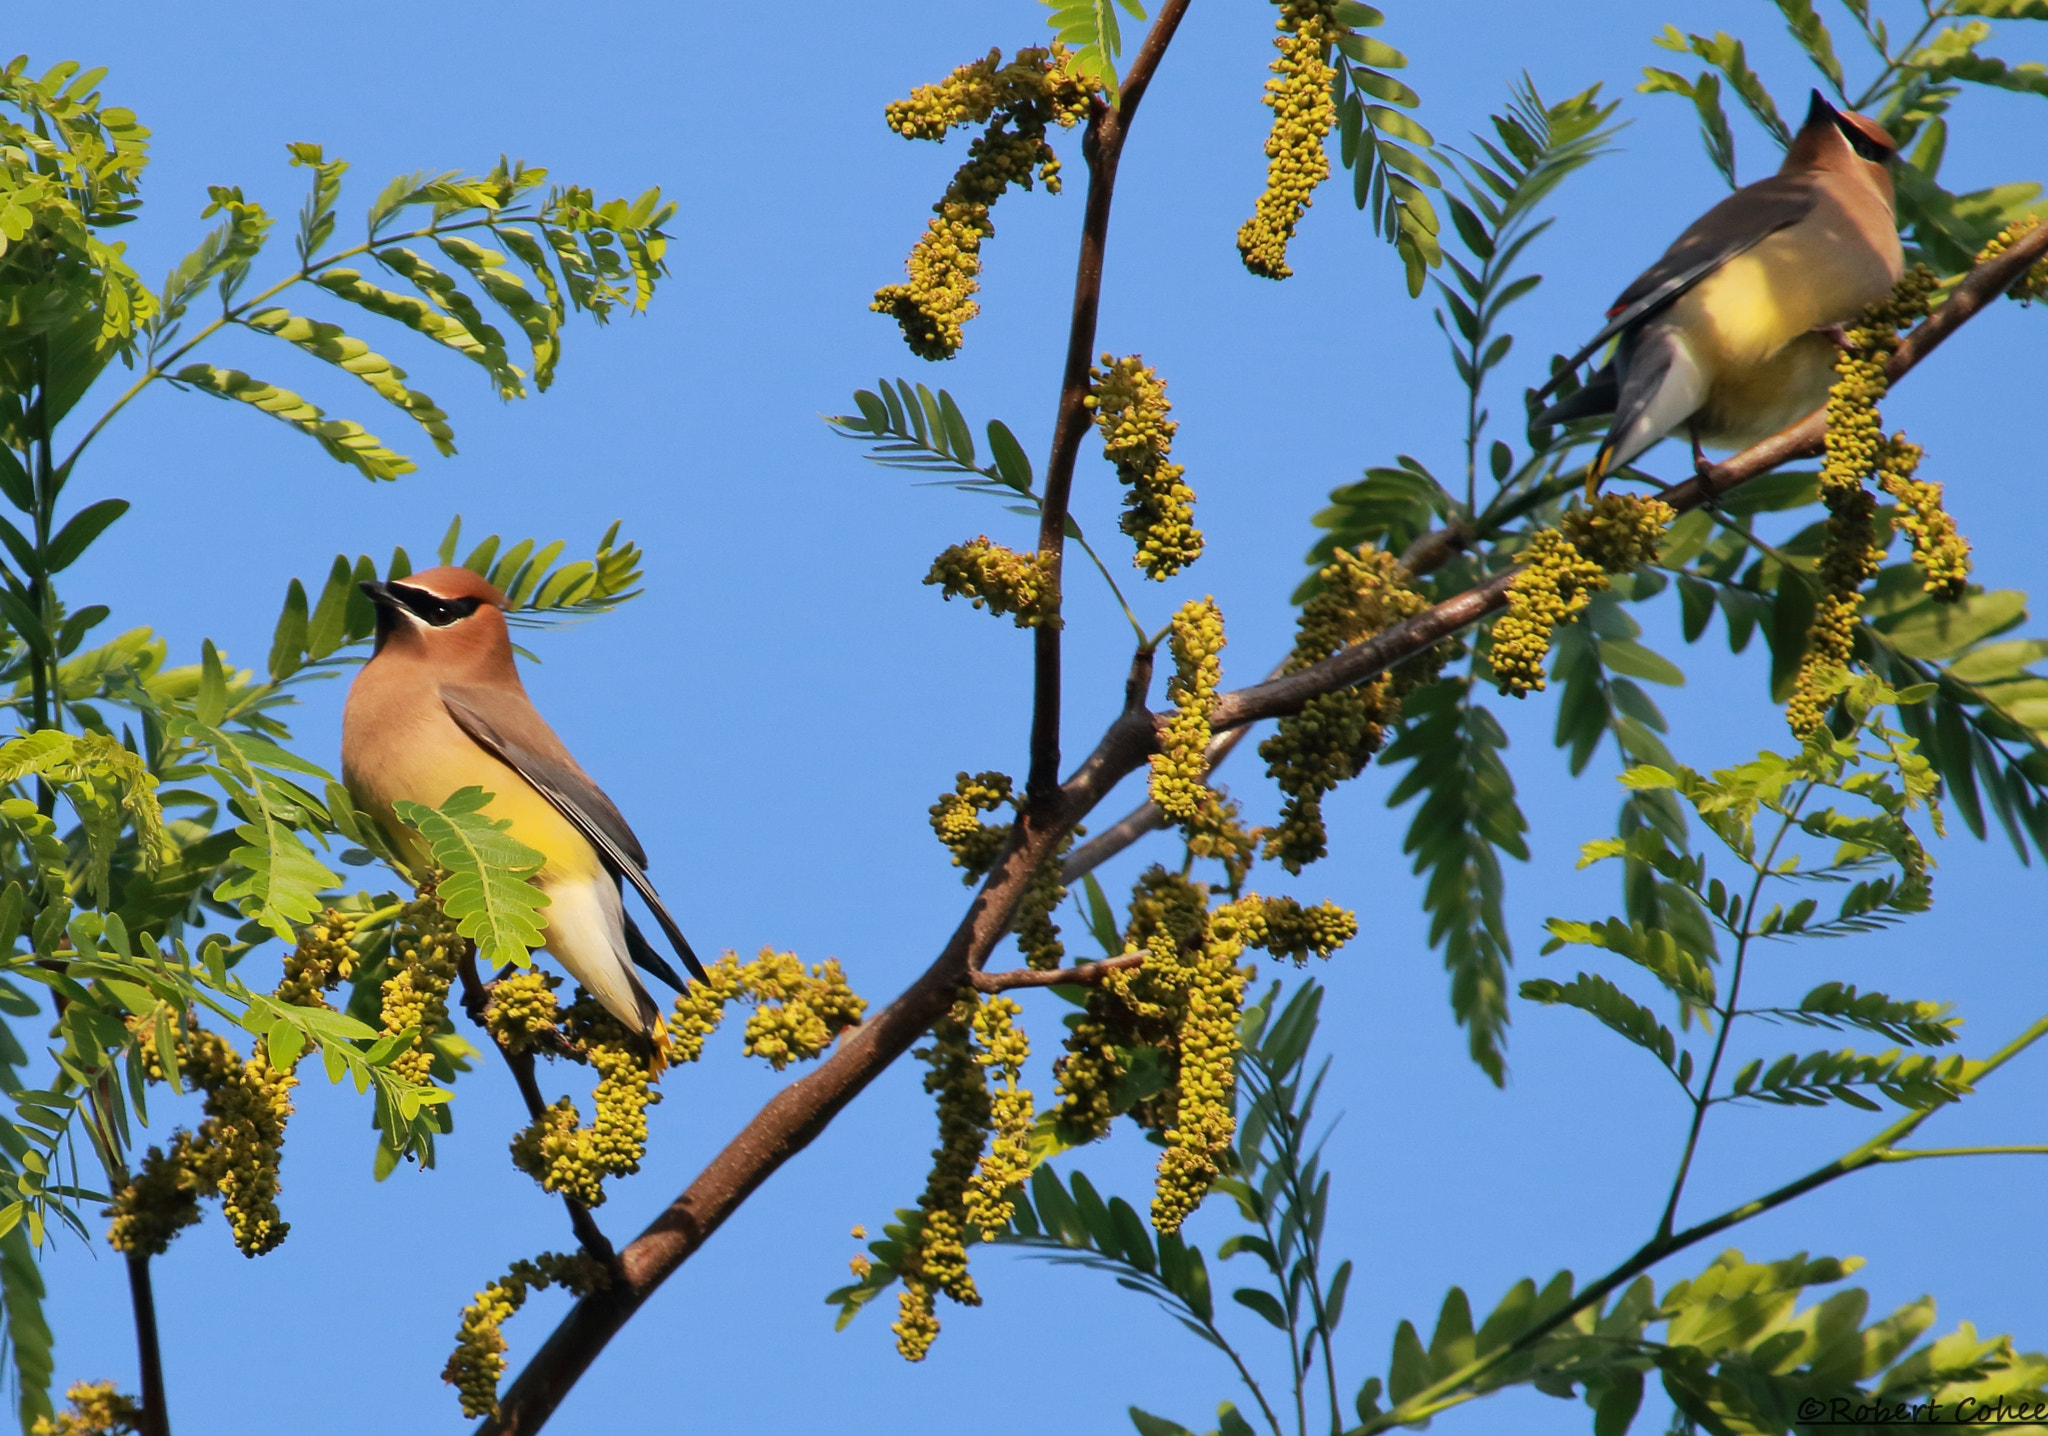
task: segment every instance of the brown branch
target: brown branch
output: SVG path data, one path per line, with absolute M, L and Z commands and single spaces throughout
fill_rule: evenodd
M 150 1255 L 132 1251 L 125 1257 L 135 1327 L 139 1369 L 139 1407 L 138 1436 L 170 1436 L 170 1426 L 150 1267 Z
M 1101 982 L 1109 973 L 1141 965 L 1146 955 L 1142 953 L 1131 954 L 1054 970 L 1016 969 L 999 973 L 974 972 L 970 981 L 977 992 L 994 994 L 1018 989 L 1066 985 L 1091 985 Z
M 1190 1 L 1167 0 L 1138 50 L 1123 81 L 1118 103 L 1092 113 L 1083 143 L 1089 178 L 1063 377 L 1046 477 L 1038 550 L 1058 588 L 1074 469 L 1090 419 L 1087 405 L 1100 302 L 1103 265 L 1118 165 L 1136 111 Z M 1061 763 L 1062 668 L 1060 624 L 1055 620 L 1034 628 L 1034 692 L 1026 799 L 1041 808 L 1054 800 Z
M 504 1394 L 498 1415 L 479 1426 L 477 1436 L 537 1432 L 616 1332 L 757 1188 L 811 1141 L 893 1061 L 911 1048 L 974 975 L 1001 936 L 1034 870 L 1063 836 L 1157 747 L 1156 723 L 1140 702 L 1126 707 L 1065 784 L 1020 816 L 1010 842 L 937 959 L 912 985 L 871 1020 L 849 1033 L 818 1069 L 777 1093 L 643 1233 L 619 1253 L 618 1276 L 610 1286 L 580 1300 Z M 1371 678 L 1482 617 L 1502 600 L 1510 575 L 1504 573 L 1316 666 L 1223 696 L 1214 725 L 1219 732 L 1296 710 L 1310 697 Z M 1896 380 L 2048 251 L 2048 226 L 1964 278 L 1947 305 L 1902 344 L 1891 370 Z M 1665 497 L 1683 507 L 1695 507 L 1787 460 L 1807 454 L 1809 423 L 1802 423 L 1715 468 L 1698 484 L 1681 485 Z M 1159 24 L 1178 21 L 1183 1 L 1163 7 Z M 1149 35 L 1140 58 L 1164 48 Z
M 511 1073 L 533 1121 L 539 1123 L 549 1107 L 538 1087 L 535 1054 L 531 1049 L 515 1055 L 502 1044 L 484 1022 L 483 1014 L 489 995 L 489 985 L 481 981 L 473 943 L 467 947 L 459 964 L 463 1008 L 474 1024 L 484 1029 L 494 1048 L 499 1051 Z M 586 1206 L 564 1193 L 562 1197 L 575 1236 L 585 1252 L 608 1268 L 616 1269 L 617 1252 Z

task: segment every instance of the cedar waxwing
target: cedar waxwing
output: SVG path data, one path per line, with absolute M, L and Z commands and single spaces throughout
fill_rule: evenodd
M 342 744 L 343 776 L 348 790 L 409 858 L 425 857 L 419 835 L 396 820 L 393 803 L 404 799 L 438 807 L 461 788 L 476 786 L 493 795 L 486 814 L 510 821 L 509 836 L 542 854 L 546 862 L 535 881 L 550 903 L 542 911 L 545 948 L 628 1029 L 661 1040 L 660 1012 L 632 969 L 636 962 L 681 991 L 683 981 L 645 939 L 623 906 L 622 883 L 630 880 L 644 898 L 687 968 L 701 981 L 704 970 L 643 871 L 645 851 L 615 806 L 576 762 L 534 708 L 517 673 L 500 591 L 466 568 L 440 567 L 386 583 L 361 585 L 376 604 L 375 653 L 352 683 L 345 707 Z
M 1618 297 L 1600 334 L 1570 361 L 1572 369 L 1611 339 L 1619 339 L 1613 358 L 1576 393 L 1536 416 L 1541 425 L 1612 412 L 1615 420 L 1588 473 L 1588 488 L 1682 426 L 1690 431 L 1696 459 L 1703 443 L 1740 450 L 1820 409 L 1833 382 L 1841 327 L 1891 291 L 1904 270 L 1888 162 L 1897 146 L 1882 126 L 1860 114 L 1836 110 L 1815 90 L 1808 114 L 1777 175 L 1739 189 L 1708 211 Z M 1559 382 L 1554 379 L 1533 397 L 1543 399 Z

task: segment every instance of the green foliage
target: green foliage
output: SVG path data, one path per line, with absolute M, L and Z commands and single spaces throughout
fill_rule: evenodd
M 476 786 L 459 790 L 437 809 L 409 801 L 398 804 L 398 817 L 423 837 L 433 865 L 444 873 L 437 891 L 446 914 L 458 921 L 458 932 L 475 943 L 479 957 L 493 965 L 530 965 L 531 950 L 541 945 L 544 920 L 539 915 L 549 900 L 531 881 L 545 862 L 544 857 L 509 836 L 510 819 L 492 819 L 483 813 L 492 796 Z
M 1504 310 L 1539 287 L 1541 275 L 1528 274 L 1510 278 L 1525 249 L 1554 221 L 1533 222 L 1538 208 L 1569 177 L 1608 150 L 1618 127 L 1608 123 L 1618 103 L 1598 104 L 1598 85 L 1555 104 L 1546 104 L 1526 77 L 1506 112 L 1491 117 L 1497 143 L 1480 134 L 1473 137 L 1483 156 L 1457 154 L 1465 198 L 1445 193 L 1455 227 L 1472 260 L 1470 267 L 1453 256 L 1449 261 L 1458 285 L 1435 281 L 1446 306 L 1435 315 L 1450 344 L 1452 361 L 1467 392 L 1467 514 L 1476 507 L 1477 450 L 1489 416 L 1479 405 L 1486 378 L 1510 353 L 1513 335 L 1497 331 Z M 1506 484 L 1514 464 L 1511 449 L 1497 442 L 1490 458 L 1496 484 Z
M 1420 106 L 1420 96 L 1388 72 L 1407 67 L 1405 54 L 1362 31 L 1379 28 L 1386 18 L 1379 9 L 1355 0 L 1337 0 L 1332 91 L 1337 107 L 1340 160 L 1353 173 L 1353 197 L 1358 208 L 1368 213 L 1375 234 L 1393 244 L 1404 261 L 1410 296 L 1421 294 L 1428 270 L 1441 265 L 1440 220 L 1428 191 L 1442 189 L 1441 177 L 1423 156 L 1436 145 L 1431 133 L 1407 113 Z
M 1119 81 L 1117 62 L 1123 45 L 1117 13 L 1119 7 L 1138 22 L 1148 18 L 1141 0 L 1043 0 L 1049 11 L 1047 19 L 1058 40 L 1075 53 L 1079 71 L 1101 88 L 1112 104 L 1118 99 Z
M 1402 851 L 1414 855 L 1414 871 L 1425 879 L 1423 903 L 1430 916 L 1429 941 L 1443 948 L 1455 1017 L 1466 1028 L 1472 1058 L 1498 1083 L 1506 1079 L 1502 1044 L 1508 1019 L 1506 970 L 1513 955 L 1502 904 L 1504 883 L 1497 853 L 1527 861 L 1526 822 L 1516 802 L 1514 783 L 1500 754 L 1508 742 L 1495 717 L 1474 698 L 1470 676 L 1443 679 L 1408 699 L 1403 732 L 1387 749 L 1383 761 L 1413 763 L 1387 797 L 1389 807 L 1420 796 Z

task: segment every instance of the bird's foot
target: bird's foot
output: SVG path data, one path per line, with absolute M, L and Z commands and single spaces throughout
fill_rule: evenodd
M 1811 332 L 1825 338 L 1838 349 L 1847 352 L 1854 347 L 1849 339 L 1846 325 L 1840 323 L 1816 327 Z

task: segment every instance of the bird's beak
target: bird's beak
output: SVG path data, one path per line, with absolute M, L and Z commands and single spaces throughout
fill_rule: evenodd
M 359 584 L 359 588 L 380 608 L 399 609 L 404 606 L 384 582 L 377 581 L 364 581 Z
M 1802 127 L 1808 128 L 1834 120 L 1838 113 L 1833 105 L 1825 99 L 1822 93 L 1816 88 L 1811 91 L 1809 110 Z

